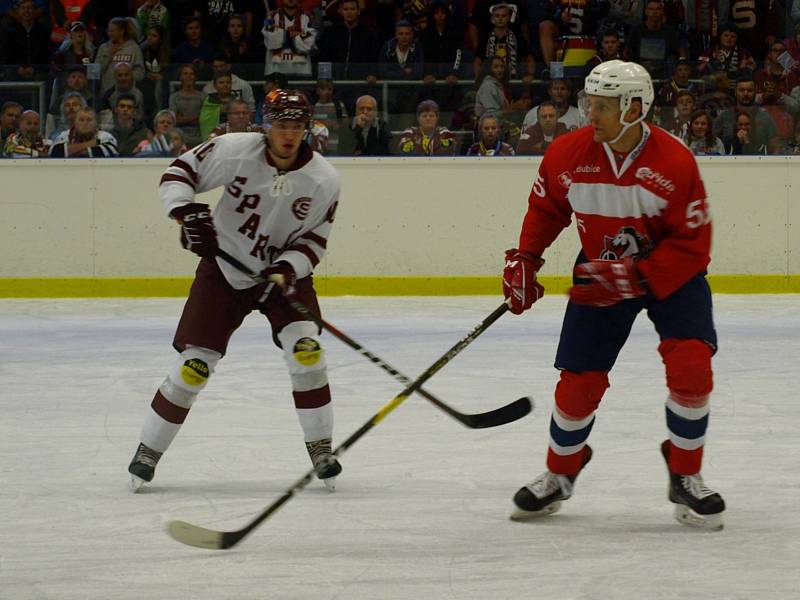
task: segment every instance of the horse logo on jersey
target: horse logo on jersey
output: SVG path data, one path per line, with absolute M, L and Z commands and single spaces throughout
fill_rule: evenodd
M 293 202 L 291 210 L 295 216 L 298 220 L 305 220 L 308 215 L 310 211 L 312 199 L 308 197 L 302 197 L 297 199 Z
M 641 257 L 648 253 L 651 247 L 651 242 L 647 236 L 639 233 L 634 227 L 629 226 L 625 226 L 620 228 L 615 236 L 604 236 L 604 248 L 599 257 L 602 260 L 619 260 L 628 257 Z

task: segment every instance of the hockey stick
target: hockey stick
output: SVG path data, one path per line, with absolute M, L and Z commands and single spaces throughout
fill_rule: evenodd
M 172 521 L 168 523 L 167 530 L 170 536 L 181 543 L 205 549 L 229 549 L 237 544 L 296 494 L 304 489 L 313 479 L 315 472 L 312 468 L 255 518 L 242 528 L 234 531 L 216 531 L 181 521 Z M 509 309 L 504 302 L 470 332 L 460 340 L 399 394 L 384 406 L 333 451 L 334 456 L 339 456 L 343 453 L 380 422 L 480 335 Z
M 515 421 L 527 415 L 531 409 L 531 401 L 526 397 L 522 397 L 507 405 L 484 413 L 469 414 L 461 413 L 437 398 L 419 386 L 415 391 L 443 411 L 467 427 L 475 429 L 495 427 Z M 310 319 L 321 328 L 328 331 L 343 342 L 388 373 L 405 386 L 413 385 L 413 381 L 388 363 L 365 348 L 334 326 L 329 323 L 302 302 L 292 298 L 286 298 L 293 309 Z M 252 272 L 237 259 L 222 250 L 218 250 L 217 255 L 255 281 L 263 282 L 264 278 Z

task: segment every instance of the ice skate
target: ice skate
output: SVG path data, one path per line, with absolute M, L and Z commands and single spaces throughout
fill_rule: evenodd
M 552 514 L 560 510 L 563 501 L 571 497 L 577 475 L 571 476 L 555 474 L 547 470 L 531 483 L 519 489 L 515 495 L 513 500 L 516 507 L 510 518 L 516 521 L 533 519 Z M 592 448 L 586 444 L 581 471 L 592 458 Z
M 128 470 L 131 475 L 129 485 L 131 490 L 136 494 L 144 484 L 150 482 L 153 478 L 156 465 L 163 454 L 154 450 L 142 443 L 140 443 L 130 464 Z
M 726 505 L 720 495 L 707 487 L 699 473 L 687 476 L 675 474 L 670 471 L 668 466 L 669 478 L 668 497 L 670 501 L 675 504 L 674 516 L 677 521 L 684 525 L 716 531 L 723 529 L 723 513 Z M 669 440 L 665 440 L 661 446 L 662 454 L 668 465 L 670 446 Z
M 331 492 L 335 492 L 335 478 L 342 470 L 341 465 L 332 452 L 332 444 L 331 439 L 322 439 L 311 442 L 306 442 L 306 447 L 312 462 L 317 478 L 323 481 L 327 489 Z

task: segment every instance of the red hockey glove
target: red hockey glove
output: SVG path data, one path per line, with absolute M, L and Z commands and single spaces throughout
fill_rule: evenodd
M 544 295 L 544 287 L 537 282 L 537 274 L 545 261 L 534 255 L 514 249 L 508 249 L 505 255 L 505 265 L 503 273 L 503 292 L 512 313 L 519 314 L 528 309 L 540 298 Z
M 295 288 L 297 277 L 293 267 L 287 262 L 280 261 L 271 265 L 262 271 L 260 275 L 268 281 L 276 284 L 285 296 L 293 296 L 296 290 Z
M 578 304 L 584 304 L 601 307 L 614 305 L 624 300 L 643 296 L 647 294 L 644 280 L 640 276 L 632 258 L 628 258 L 621 260 L 606 261 L 595 260 L 577 265 L 574 270 L 576 277 L 588 279 L 590 283 L 571 286 L 569 299 Z
M 202 257 L 213 258 L 218 248 L 217 235 L 208 204 L 191 203 L 171 210 L 170 215 L 181 224 L 181 246 Z

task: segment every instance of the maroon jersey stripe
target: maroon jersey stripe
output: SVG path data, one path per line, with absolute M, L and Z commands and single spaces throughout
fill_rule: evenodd
M 311 263 L 314 268 L 319 262 L 319 258 L 313 251 L 310 247 L 304 244 L 292 245 L 288 250 L 293 251 L 297 251 L 302 253 L 307 256 Z
M 198 182 L 198 177 L 197 173 L 193 170 L 191 166 L 184 161 L 180 159 L 176 159 L 171 163 L 170 167 L 175 167 L 180 169 L 186 172 L 194 182 L 196 186 Z
M 309 232 L 301 236 L 301 239 L 305 239 L 311 241 L 315 243 L 323 248 L 327 248 L 327 240 L 324 238 L 312 232 Z
M 163 175 L 160 181 L 160 184 L 170 181 L 175 181 L 183 183 L 189 186 L 195 191 L 196 187 L 194 183 L 188 179 L 179 175 L 177 175 L 168 173 Z

